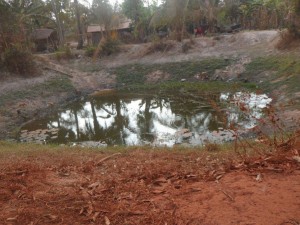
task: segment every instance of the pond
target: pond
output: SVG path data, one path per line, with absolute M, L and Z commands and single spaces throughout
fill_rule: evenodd
M 171 146 L 178 144 L 201 145 L 207 142 L 213 142 L 220 143 L 234 140 L 234 133 L 232 127 L 242 133 L 254 127 L 258 119 L 263 116 L 263 110 L 272 100 L 265 94 L 245 93 L 239 92 L 233 93 L 198 94 L 182 91 L 175 93 L 153 94 L 117 93 L 119 92 L 98 97 L 93 97 L 73 103 L 61 110 L 42 119 L 29 123 L 22 128 L 18 138 L 22 142 L 51 143 L 67 144 L 74 143 L 85 146 L 91 147 L 123 145 L 138 145 Z

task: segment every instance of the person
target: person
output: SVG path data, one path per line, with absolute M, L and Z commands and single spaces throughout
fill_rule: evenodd
M 196 35 L 204 36 L 205 32 L 204 28 L 200 26 L 200 27 L 194 29 L 195 38 L 196 37 L 198 36 Z

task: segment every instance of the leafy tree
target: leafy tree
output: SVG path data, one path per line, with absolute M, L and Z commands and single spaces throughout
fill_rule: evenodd
M 92 4 L 91 10 L 90 21 L 101 25 L 104 25 L 106 29 L 108 29 L 112 20 L 113 14 L 113 9 L 108 0 L 94 0 Z
M 83 47 L 83 35 L 81 23 L 80 18 L 80 13 L 79 9 L 78 0 L 74 0 L 75 10 L 77 24 L 78 34 L 78 44 L 77 49 L 82 49 Z
M 131 19 L 136 23 L 138 23 L 142 17 L 144 5 L 143 7 L 143 1 L 141 0 L 125 0 L 122 4 L 122 11 L 127 17 Z

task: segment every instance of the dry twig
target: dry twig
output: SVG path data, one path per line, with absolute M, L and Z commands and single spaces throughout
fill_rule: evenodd
M 108 156 L 98 161 L 96 164 L 98 166 L 105 161 L 118 155 L 121 155 L 121 153 L 115 153 L 115 154 Z

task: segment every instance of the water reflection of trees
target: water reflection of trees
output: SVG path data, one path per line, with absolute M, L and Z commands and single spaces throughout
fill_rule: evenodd
M 164 132 L 162 128 L 177 130 L 186 128 L 194 132 L 202 133 L 203 131 L 215 129 L 219 126 L 217 120 L 218 115 L 209 104 L 207 98 L 212 96 L 200 96 L 188 94 L 181 94 L 177 96 L 161 97 L 146 96 L 138 99 L 134 99 L 124 96 L 112 96 L 108 98 L 93 99 L 87 102 L 74 105 L 68 110 L 60 114 L 55 124 L 59 125 L 63 131 L 63 135 L 67 136 L 70 141 L 82 141 L 86 140 L 103 141 L 110 145 L 139 144 L 143 144 L 144 141 L 149 142 L 153 142 L 157 136 L 157 132 Z M 159 128 L 155 127 L 159 124 Z

